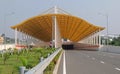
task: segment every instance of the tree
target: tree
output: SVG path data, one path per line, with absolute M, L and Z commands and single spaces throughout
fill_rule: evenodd
M 120 46 L 120 36 L 116 37 L 114 37 L 112 41 L 111 40 L 110 45 Z
M 10 55 L 8 53 L 4 53 L 3 58 L 4 63 L 5 65 L 7 60 L 8 60 Z

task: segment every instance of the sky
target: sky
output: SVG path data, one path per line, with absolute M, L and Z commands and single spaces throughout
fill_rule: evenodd
M 6 33 L 4 34 L 9 37 L 14 37 L 14 30 L 13 30 L 9 27 L 12 26 L 22 22 L 23 21 L 31 17 L 33 17 L 37 15 L 39 15 L 43 12 L 52 7 L 57 6 L 62 9 L 70 13 L 74 16 L 80 17 L 81 18 L 91 23 L 92 24 L 100 26 L 105 27 L 109 30 L 108 31 L 109 34 L 120 34 L 120 13 L 120 0 L 0 0 L 0 36 L 2 33 Z M 107 21 L 106 14 L 108 17 L 108 29 L 107 27 Z M 104 32 L 101 32 L 102 34 L 106 34 L 106 30 L 102 31 Z

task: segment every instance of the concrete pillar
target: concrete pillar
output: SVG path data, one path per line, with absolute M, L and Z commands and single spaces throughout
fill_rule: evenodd
M 56 16 L 53 16 L 54 24 L 53 25 L 55 29 L 54 32 L 55 30 L 54 34 L 55 32 L 55 48 L 57 48 L 61 47 L 61 38 L 59 28 L 57 23 L 57 19 Z
M 99 31 L 98 36 L 99 34 L 98 38 L 99 36 L 99 47 L 101 45 L 101 41 L 100 30 Z
M 95 45 L 95 33 L 93 33 L 93 45 Z
M 20 46 L 20 31 L 18 28 L 17 34 L 18 33 L 17 37 L 18 35 L 18 43 Z
M 89 36 L 89 44 L 91 44 L 91 36 Z
M 95 32 L 95 45 L 97 45 L 97 32 Z
M 96 45 L 98 45 L 98 33 L 96 33 Z
M 92 43 L 92 36 L 91 34 L 89 38 L 90 40 L 90 46 Z
M 94 45 L 94 34 L 92 34 L 92 45 Z
M 17 45 L 18 44 L 17 39 L 18 39 L 17 34 L 17 27 L 15 30 L 15 45 Z
M 20 45 L 22 45 L 22 31 L 20 31 Z
M 99 30 L 96 35 L 96 45 L 99 45 L 99 35 L 98 34 Z
M 89 43 L 89 36 L 87 39 L 88 45 Z
M 89 44 L 89 37 L 87 37 L 87 44 Z
M 95 42 L 94 41 L 94 32 L 93 35 L 93 46 Z
M 99 34 L 99 45 L 101 45 L 101 36 Z
M 93 45 L 93 36 L 92 35 L 94 34 L 91 34 L 91 45 Z

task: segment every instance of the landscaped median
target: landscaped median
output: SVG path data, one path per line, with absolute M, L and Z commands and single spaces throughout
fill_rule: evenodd
M 59 64 L 58 60 L 61 54 L 62 54 L 62 50 L 61 50 L 50 63 L 44 71 L 44 74 L 53 74 L 53 72 L 55 69 L 56 64 Z M 56 72 L 55 74 L 57 74 Z
M 59 48 L 55 50 L 55 52 L 50 55 L 45 59 L 41 61 L 41 62 L 31 69 L 24 74 L 40 74 L 49 73 L 49 72 L 52 73 L 52 70 L 54 68 L 55 64 L 57 61 L 55 63 L 56 58 L 54 58 L 58 55 L 57 54 L 63 49 Z M 25 73 L 21 73 L 23 74 Z M 53 62 L 52 63 L 52 61 L 53 61 Z M 52 65 L 51 66 L 51 64 L 52 64 Z M 51 72 L 50 72 L 50 71 L 51 71 Z
M 0 74 L 19 74 L 19 72 L 20 66 L 24 66 L 27 70 L 29 70 L 34 67 L 43 60 L 52 54 L 57 50 L 53 48 L 34 48 L 32 49 L 24 49 L 18 50 L 16 49 L 12 50 L 8 49 L 10 50 L 5 50 L 4 52 L 2 51 L 0 55 Z M 56 61 L 58 57 L 58 54 L 54 59 L 49 66 L 45 71 L 48 71 L 50 72 L 50 70 L 52 71 L 53 66 L 55 66 Z M 48 72 L 44 72 L 46 73 Z

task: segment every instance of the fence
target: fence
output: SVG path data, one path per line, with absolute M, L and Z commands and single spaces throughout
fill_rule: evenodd
M 54 58 L 62 49 L 63 48 L 60 48 L 58 49 L 52 54 L 47 58 L 41 62 L 36 66 L 29 70 L 30 71 L 25 72 L 25 74 L 43 74 L 43 72 L 50 63 Z

